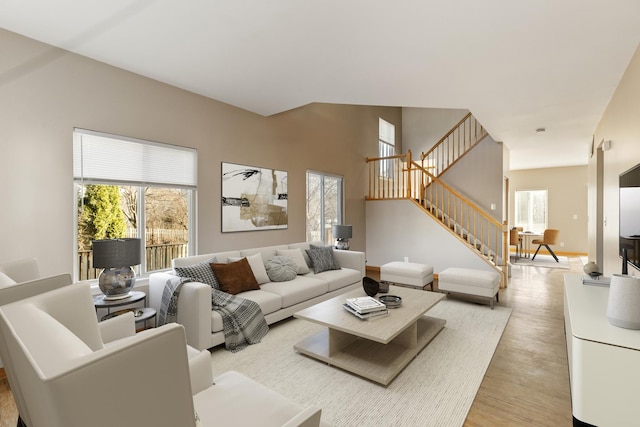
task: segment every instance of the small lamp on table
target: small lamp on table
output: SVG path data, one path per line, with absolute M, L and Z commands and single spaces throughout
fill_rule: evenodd
M 104 300 L 115 300 L 129 297 L 129 293 L 135 283 L 135 273 L 131 267 L 141 263 L 141 239 L 137 238 L 124 238 L 120 239 L 97 240 L 92 241 L 93 247 L 93 268 L 104 268 L 98 278 L 99 287 L 105 296 Z
M 333 225 L 332 230 L 333 236 L 336 240 L 335 245 L 335 249 L 345 250 L 349 250 L 350 247 L 349 240 L 352 236 L 352 225 Z

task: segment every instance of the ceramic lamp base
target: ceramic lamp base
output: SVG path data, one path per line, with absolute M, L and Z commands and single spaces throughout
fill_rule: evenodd
M 105 268 L 99 276 L 98 281 L 99 288 L 105 296 L 104 300 L 115 300 L 129 297 L 129 293 L 135 283 L 135 273 L 131 267 L 120 267 L 118 268 Z
M 338 238 L 337 240 L 336 238 L 335 249 L 342 250 L 349 250 L 350 248 L 350 244 L 348 239 L 344 238 Z

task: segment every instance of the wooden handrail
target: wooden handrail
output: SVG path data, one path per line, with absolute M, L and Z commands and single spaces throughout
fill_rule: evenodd
M 456 196 L 461 199 L 461 201 L 476 211 L 480 214 L 485 218 L 490 221 L 495 225 L 500 227 L 501 223 L 493 218 L 486 214 L 483 209 L 478 206 L 463 195 L 447 184 L 429 172 L 424 168 L 420 165 L 414 162 L 414 166 L 419 169 L 433 181 L 437 182 L 443 187 Z
M 469 112 L 455 125 L 429 150 L 425 153 L 421 153 L 421 160 L 422 160 L 435 150 L 438 145 L 440 144 L 456 131 L 468 118 L 472 116 L 472 112 Z
M 382 160 L 398 159 L 407 157 L 407 154 L 398 154 L 394 155 L 381 157 L 366 157 L 365 160 L 367 163 Z
M 381 157 L 367 157 L 366 161 L 369 166 L 368 176 L 369 190 L 366 199 L 370 200 L 387 199 L 401 199 L 410 197 L 411 193 L 412 184 L 408 178 L 410 175 L 406 168 L 411 168 L 412 163 L 411 158 L 411 150 L 406 154 L 399 154 Z
M 482 125 L 477 121 L 473 115 L 469 112 L 436 143 L 426 152 L 422 152 L 420 158 L 423 166 L 426 161 L 432 163 L 426 167 L 433 169 L 434 175 L 439 176 L 451 167 L 484 138 L 488 134 Z

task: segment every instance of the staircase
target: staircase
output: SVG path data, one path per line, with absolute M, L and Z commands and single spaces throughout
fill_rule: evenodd
M 367 158 L 369 190 L 366 200 L 409 199 L 427 214 L 434 218 L 453 235 L 462 241 L 477 255 L 494 269 L 503 275 L 503 288 L 506 284 L 507 260 L 502 254 L 508 254 L 507 226 L 494 219 L 471 201 L 438 178 L 484 139 L 488 134 L 473 116 L 469 113 L 436 144 L 428 152 L 420 154 L 420 162 L 413 161 L 411 150 L 404 154 L 386 157 Z
M 474 147 L 481 142 L 484 137 L 488 135 L 486 131 L 470 112 L 465 116 L 428 151 L 421 153 L 421 166 L 427 170 L 434 176 L 438 177 L 448 170 Z

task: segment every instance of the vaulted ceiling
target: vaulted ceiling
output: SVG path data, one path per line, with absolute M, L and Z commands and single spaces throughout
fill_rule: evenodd
M 529 1 L 507 0 L 317 0 L 185 0 L 0 0 L 0 27 L 190 91 L 264 115 L 271 115 L 314 102 L 411 107 L 469 109 L 496 139 L 510 147 L 512 169 L 586 164 L 593 133 L 640 40 L 640 0 L 543 0 Z M 546 128 L 546 133 L 536 133 L 536 128 Z

